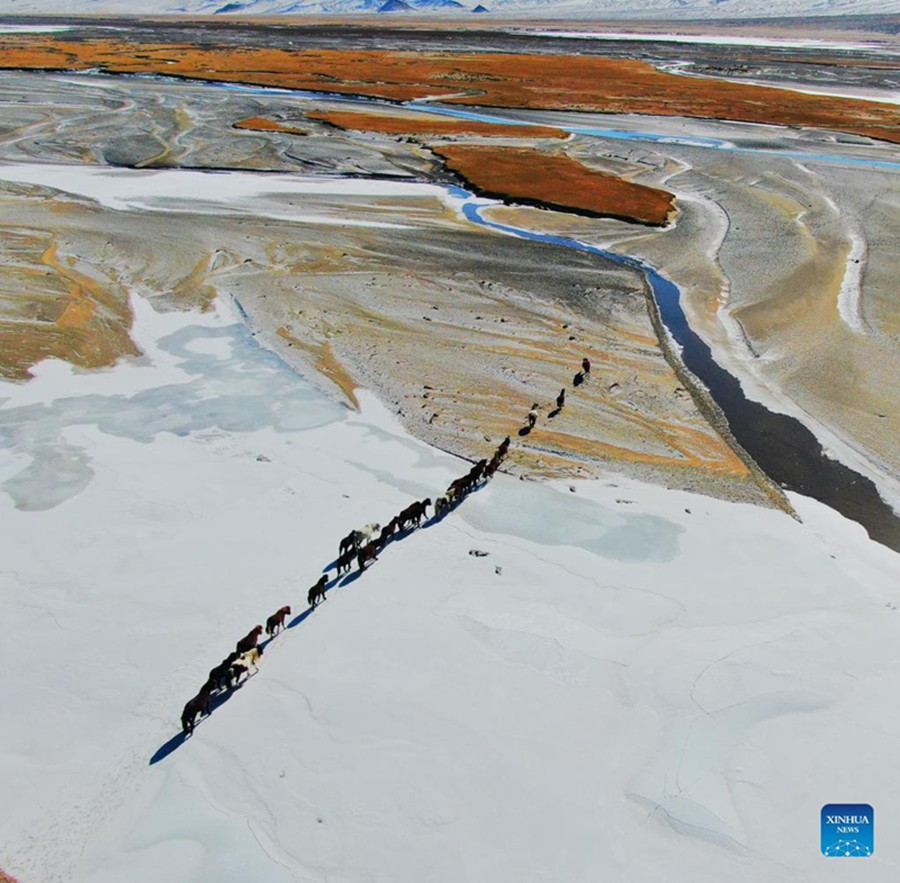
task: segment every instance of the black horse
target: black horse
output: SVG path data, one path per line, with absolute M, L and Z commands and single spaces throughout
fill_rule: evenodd
M 217 689 L 221 689 L 226 686 L 231 687 L 230 670 L 233 662 L 238 658 L 240 654 L 236 652 L 232 652 L 218 665 L 209 671 L 209 682 L 212 682 Z
M 379 544 L 375 541 L 371 541 L 361 548 L 357 554 L 357 563 L 360 571 L 365 570 L 369 562 L 377 560 L 377 556 L 380 549 Z
M 338 576 L 345 572 L 349 572 L 357 553 L 354 548 L 350 548 L 340 555 L 336 561 L 336 569 Z
M 381 532 L 378 538 L 378 542 L 384 547 L 388 541 L 392 540 L 398 527 L 398 518 L 394 517 L 387 525 L 381 529 Z
M 491 479 L 498 469 L 502 460 L 502 456 L 497 451 L 494 455 L 485 468 L 482 476 L 487 480 Z
M 327 575 L 323 574 L 314 586 L 310 588 L 308 592 L 308 603 L 310 607 L 315 607 L 320 599 L 324 600 L 326 596 L 326 588 L 328 580 Z
M 411 504 L 403 510 L 396 518 L 399 528 L 403 531 L 408 526 L 418 527 L 426 513 L 427 508 L 432 502 L 429 497 L 422 501 L 417 501 Z
M 238 653 L 243 653 L 257 646 L 258 640 L 263 631 L 263 625 L 258 625 L 235 645 Z
M 207 716 L 211 714 L 211 691 L 207 682 L 198 694 L 186 703 L 181 718 L 183 732 L 187 735 L 192 735 L 195 724 L 195 720 L 199 714 Z
M 350 550 L 356 551 L 358 548 L 358 532 L 354 530 L 340 541 L 339 546 L 339 556 Z

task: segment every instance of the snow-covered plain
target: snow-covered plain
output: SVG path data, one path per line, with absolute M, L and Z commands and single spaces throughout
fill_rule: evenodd
M 411 438 L 364 392 L 359 415 L 325 400 L 256 341 L 223 302 L 212 313 L 159 313 L 136 297 L 134 335 L 145 356 L 90 374 L 45 361 L 28 384 L 0 386 L 0 522 L 3 526 L 0 754 L 0 866 L 30 881 L 542 881 L 782 881 L 846 879 L 848 869 L 817 854 L 818 813 L 824 802 L 870 802 L 882 825 L 865 879 L 897 880 L 900 849 L 890 833 L 900 812 L 900 718 L 892 707 L 900 680 L 898 558 L 822 505 L 793 496 L 803 524 L 782 513 L 622 481 L 547 486 L 500 476 L 447 517 L 393 544 L 363 577 L 347 579 L 315 613 L 304 615 L 306 593 L 350 527 L 387 519 L 414 498 L 438 493 L 468 466 Z M 180 709 L 238 637 L 286 602 L 293 606 L 292 627 L 268 646 L 260 670 L 182 744 L 177 735 Z
M 679 43 L 698 45 L 724 45 L 781 48 L 822 49 L 847 51 L 862 50 L 869 51 L 881 48 L 883 44 L 878 42 L 816 39 L 778 38 L 740 35 L 736 34 L 694 34 L 586 31 L 575 31 L 560 29 L 533 31 L 522 31 L 518 29 L 514 32 L 524 32 L 538 36 L 588 40 L 613 41 Z

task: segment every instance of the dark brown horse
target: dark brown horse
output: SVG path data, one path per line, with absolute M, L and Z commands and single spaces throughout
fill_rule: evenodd
M 398 526 L 398 518 L 394 517 L 387 525 L 381 529 L 381 532 L 378 538 L 378 541 L 383 548 L 389 540 L 393 539 Z
M 238 653 L 242 653 L 257 646 L 257 642 L 263 631 L 263 625 L 257 625 L 254 629 L 249 632 L 246 636 L 238 641 L 236 645 L 236 649 Z
M 418 527 L 426 513 L 427 507 L 431 505 L 431 499 L 427 498 L 422 501 L 417 501 L 411 504 L 402 511 L 396 518 L 398 525 L 401 530 L 405 529 L 408 525 Z
M 217 689 L 221 689 L 226 686 L 231 687 L 231 680 L 229 673 L 232 663 L 238 658 L 240 654 L 236 652 L 232 652 L 218 665 L 209 671 L 209 681 L 212 682 Z
M 492 458 L 485 468 L 483 475 L 484 479 L 491 479 L 498 469 L 502 459 L 502 456 L 497 452 Z
M 377 541 L 371 541 L 360 549 L 357 555 L 357 563 L 360 571 L 365 570 L 367 566 L 368 562 L 377 560 L 377 557 L 380 547 Z
M 395 518 L 398 527 L 401 531 L 405 529 L 408 524 L 412 524 L 417 507 L 417 504 L 414 502 L 402 510 Z
M 506 456 L 510 445 L 510 437 L 506 436 L 497 449 L 497 454 L 502 458 Z
M 339 555 L 342 555 L 349 550 L 357 551 L 358 547 L 358 532 L 354 530 L 340 541 L 339 546 Z
M 285 618 L 291 614 L 291 607 L 287 605 L 282 607 L 267 619 L 265 629 L 266 634 L 270 636 L 274 635 L 284 627 Z
M 414 518 L 414 523 L 417 528 L 420 525 L 421 521 L 426 515 L 427 509 L 432 503 L 431 498 L 427 498 L 414 504 L 415 509 Z
M 186 703 L 181 718 L 182 727 L 185 735 L 192 735 L 194 728 L 195 720 L 198 715 L 204 715 L 208 716 L 211 712 L 211 690 L 208 682 L 198 694 Z
M 473 483 L 468 475 L 460 478 L 455 479 L 447 489 L 446 495 L 456 500 L 468 494 L 472 487 Z
M 355 549 L 350 548 L 338 557 L 336 561 L 336 569 L 338 576 L 345 572 L 349 572 L 357 553 Z
M 310 588 L 308 592 L 308 603 L 310 607 L 316 607 L 319 599 L 324 600 L 326 596 L 326 589 L 328 578 L 326 574 L 323 574 L 314 586 Z

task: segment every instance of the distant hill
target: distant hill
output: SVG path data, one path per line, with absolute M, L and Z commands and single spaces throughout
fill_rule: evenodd
M 745 0 L 492 0 L 489 9 L 473 0 L 328 0 L 157 0 L 152 5 L 152 15 L 180 14 L 267 15 L 306 13 L 317 14 L 361 14 L 377 12 L 403 12 L 409 14 L 435 11 L 450 13 L 488 12 L 492 15 L 537 15 L 556 18 L 659 19 L 689 18 L 715 20 L 719 19 L 896 14 L 900 11 L 900 0 Z M 48 15 L 91 14 L 115 14 L 148 15 L 146 0 L 0 0 L 0 16 L 38 14 Z

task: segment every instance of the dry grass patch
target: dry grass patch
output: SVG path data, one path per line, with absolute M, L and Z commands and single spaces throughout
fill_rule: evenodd
M 896 106 L 700 77 L 687 77 L 661 72 L 645 62 L 590 56 L 418 51 L 414 52 L 308 49 L 295 51 L 226 46 L 201 49 L 187 44 L 147 44 L 98 40 L 78 41 L 30 35 L 8 35 L 0 40 L 0 67 L 30 69 L 99 69 L 124 73 L 157 73 L 207 80 L 217 80 L 380 97 L 403 101 L 442 94 L 448 102 L 488 106 L 563 109 L 696 117 L 835 129 L 900 143 L 900 111 Z
M 664 190 L 633 183 L 613 175 L 591 169 L 565 156 L 548 155 L 532 149 L 466 145 L 441 145 L 435 152 L 443 158 L 448 168 L 463 176 L 468 182 L 484 194 L 524 204 L 538 204 L 557 209 L 598 216 L 614 217 L 656 226 L 664 225 L 674 211 L 674 195 Z

